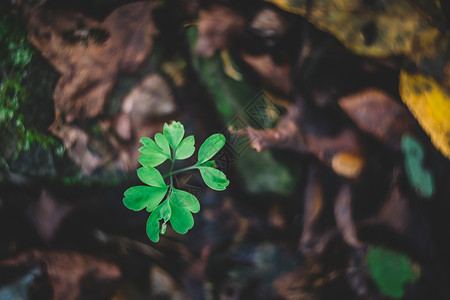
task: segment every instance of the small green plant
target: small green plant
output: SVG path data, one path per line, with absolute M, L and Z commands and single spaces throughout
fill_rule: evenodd
M 184 126 L 179 122 L 174 121 L 170 124 L 164 123 L 163 134 L 157 133 L 153 140 L 147 137 L 141 138 L 142 147 L 138 150 L 142 153 L 138 159 L 142 167 L 137 170 L 137 175 L 145 185 L 131 187 L 125 191 L 123 201 L 125 206 L 130 210 L 139 211 L 145 208 L 151 213 L 147 221 L 146 232 L 149 238 L 154 242 L 159 241 L 159 234 L 164 234 L 169 220 L 174 230 L 182 235 L 194 226 L 193 213 L 199 212 L 200 206 L 198 199 L 188 192 L 175 188 L 173 176 L 182 172 L 194 169 L 198 169 L 207 186 L 218 191 L 225 190 L 229 183 L 224 173 L 215 168 L 215 162 L 211 159 L 226 143 L 225 137 L 221 134 L 214 134 L 204 141 L 198 152 L 198 160 L 196 164 L 182 169 L 174 170 L 175 161 L 187 159 L 195 153 L 195 143 L 194 136 L 189 136 L 183 139 L 185 133 Z M 163 175 L 155 168 L 168 160 L 171 164 L 168 172 Z

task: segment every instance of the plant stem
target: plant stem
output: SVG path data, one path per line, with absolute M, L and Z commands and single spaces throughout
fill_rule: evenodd
M 173 171 L 172 172 L 173 166 L 172 164 L 172 167 L 170 171 L 166 174 L 162 177 L 164 178 L 171 177 L 173 177 L 171 176 L 185 171 L 191 170 L 196 168 L 196 165 L 195 165 L 181 169 Z
M 182 169 L 176 170 L 172 172 L 169 173 L 172 175 L 174 175 L 178 173 L 190 170 L 195 169 L 196 166 L 194 165 L 192 166 L 190 166 Z

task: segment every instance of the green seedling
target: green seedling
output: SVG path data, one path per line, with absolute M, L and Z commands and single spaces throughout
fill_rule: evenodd
M 434 184 L 433 177 L 430 171 L 429 171 L 423 167 L 424 151 L 423 147 L 420 143 L 414 136 L 407 134 L 402 136 L 401 144 L 404 155 L 404 165 L 408 180 L 418 194 L 423 197 L 429 198 L 433 195 L 434 191 Z
M 416 281 L 420 275 L 420 268 L 411 261 L 407 255 L 390 250 L 380 246 L 376 246 L 368 249 L 365 260 L 365 265 L 368 270 L 371 277 L 383 295 L 396 299 L 403 297 L 404 293 L 404 285 L 410 282 Z
M 125 206 L 130 210 L 139 211 L 145 208 L 150 214 L 147 222 L 146 233 L 152 242 L 159 242 L 159 234 L 164 234 L 169 220 L 173 229 L 180 234 L 184 234 L 194 226 L 194 220 L 192 214 L 200 211 L 200 205 L 198 199 L 191 193 L 175 188 L 173 176 L 182 172 L 194 169 L 199 170 L 204 182 L 212 189 L 219 191 L 225 190 L 229 183 L 224 173 L 215 168 L 215 162 L 211 159 L 226 143 L 225 137 L 221 134 L 214 134 L 204 141 L 198 152 L 198 160 L 196 164 L 182 169 L 174 170 L 175 161 L 187 159 L 195 153 L 195 140 L 193 135 L 183 138 L 185 133 L 184 126 L 179 122 L 174 121 L 170 124 L 164 123 L 163 134 L 157 133 L 153 140 L 145 136 L 140 140 L 143 145 L 139 150 L 141 154 L 139 160 L 142 167 L 137 170 L 138 177 L 145 185 L 131 187 L 125 191 L 123 201 Z M 168 160 L 170 161 L 170 169 L 164 176 L 155 168 Z

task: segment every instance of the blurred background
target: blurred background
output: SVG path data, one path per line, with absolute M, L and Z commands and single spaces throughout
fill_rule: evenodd
M 117 0 L 0 0 L 0 299 L 112 299 L 116 300 L 165 299 L 308 299 L 449 299 L 450 239 L 448 235 L 450 203 L 450 7 L 447 1 L 397 0 L 165 0 L 143 1 Z M 198 172 L 190 171 L 176 177 L 176 186 L 197 196 L 201 205 L 194 227 L 183 236 L 169 228 L 158 243 L 151 242 L 146 234 L 147 211 L 131 212 L 122 204 L 124 190 L 141 183 L 136 175 L 141 137 L 153 137 L 171 120 L 183 122 L 187 135 L 195 135 L 197 148 L 211 133 L 224 133 L 228 143 L 214 158 L 217 166 L 231 181 L 225 192 L 212 191 L 203 183 Z M 196 163 L 194 157 L 176 164 L 180 168 Z

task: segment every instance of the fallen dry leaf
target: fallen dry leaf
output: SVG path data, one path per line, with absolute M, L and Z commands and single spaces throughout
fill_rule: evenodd
M 116 281 L 121 277 L 121 273 L 119 269 L 116 265 L 94 257 L 74 252 L 67 252 L 45 251 L 34 250 L 0 262 L 0 269 L 19 270 L 39 268 L 42 273 L 48 276 L 53 292 L 53 299 L 58 300 L 97 299 L 104 299 L 110 297 L 114 291 Z
M 200 9 L 198 25 L 198 39 L 196 49 L 196 53 L 202 57 L 210 57 L 218 50 L 223 50 L 229 47 L 233 38 L 242 34 L 245 28 L 245 19 L 234 10 L 228 6 L 216 4 L 212 4 L 208 9 Z
M 55 89 L 54 96 L 56 116 L 70 122 L 75 120 L 95 117 L 101 113 L 108 96 L 114 86 L 118 72 L 126 72 L 131 73 L 136 71 L 151 51 L 153 43 L 152 36 L 158 33 L 152 21 L 151 14 L 153 6 L 152 2 L 136 2 L 117 8 L 101 23 L 76 12 L 52 10 L 39 6 L 27 9 L 28 21 L 28 38 L 41 53 L 62 75 Z
M 397 150 L 401 149 L 401 136 L 406 132 L 413 132 L 415 129 L 415 122 L 406 107 L 397 102 L 390 96 L 384 92 L 376 89 L 369 88 L 360 92 L 349 95 L 338 100 L 340 106 L 358 126 L 362 130 L 372 135 Z

